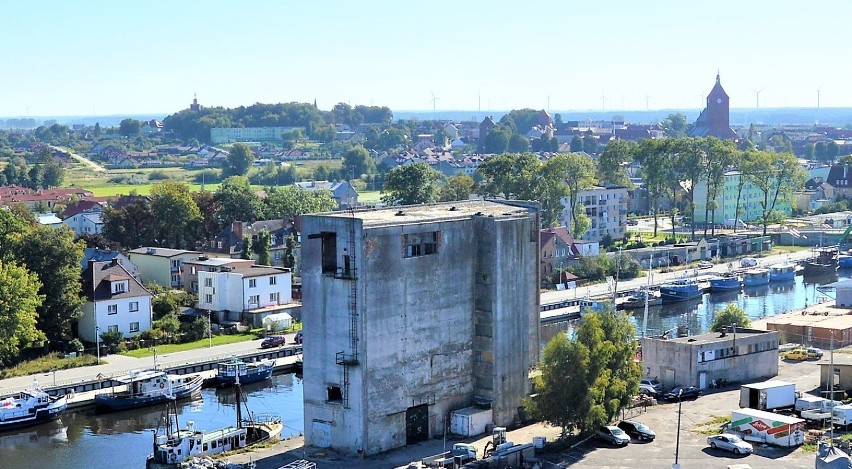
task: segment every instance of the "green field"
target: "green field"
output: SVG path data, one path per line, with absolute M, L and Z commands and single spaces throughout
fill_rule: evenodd
M 380 202 L 381 198 L 381 191 L 359 191 L 358 196 L 358 201 L 362 203 L 366 203 L 370 204 Z

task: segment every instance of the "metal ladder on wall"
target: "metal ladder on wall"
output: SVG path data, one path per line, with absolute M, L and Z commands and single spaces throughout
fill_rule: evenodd
M 350 367 L 358 365 L 358 327 L 357 296 L 358 287 L 357 282 L 355 230 L 355 224 L 354 211 L 350 209 L 351 218 L 349 228 L 349 238 L 348 242 L 349 260 L 350 272 L 344 272 L 344 276 L 349 279 L 350 283 L 349 304 L 349 330 L 350 352 L 348 355 L 344 352 L 338 353 L 337 361 L 339 365 L 343 365 L 343 402 L 344 408 L 349 408 L 349 390 L 350 384 L 349 377 Z

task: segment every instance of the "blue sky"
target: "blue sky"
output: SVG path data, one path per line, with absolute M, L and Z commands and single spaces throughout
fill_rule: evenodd
M 815 107 L 819 88 L 821 107 L 852 107 L 852 88 L 847 85 L 852 62 L 845 50 L 847 25 L 852 15 L 852 2 L 750 1 L 605 1 L 382 1 L 126 1 L 2 0 L 0 35 L 0 116 L 46 115 L 167 114 L 187 107 L 195 92 L 203 105 L 239 106 L 260 102 L 314 101 L 324 110 L 338 103 L 386 105 L 395 110 L 428 110 L 434 93 L 438 110 L 547 108 L 569 110 L 699 108 L 719 69 L 733 107 L 753 108 L 760 89 L 760 107 Z

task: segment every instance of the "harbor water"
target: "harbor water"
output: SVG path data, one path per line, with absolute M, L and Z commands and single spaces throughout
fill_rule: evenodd
M 669 337 L 675 337 L 679 330 L 690 335 L 700 334 L 709 330 L 716 312 L 722 310 L 729 304 L 736 304 L 744 310 L 751 320 L 762 319 L 790 311 L 803 309 L 818 302 L 834 301 L 834 292 L 819 287 L 841 280 L 850 279 L 852 272 L 843 269 L 839 274 L 834 274 L 823 276 L 807 276 L 797 275 L 794 281 L 773 283 L 759 287 L 745 287 L 739 291 L 706 293 L 696 300 L 650 307 L 648 311 L 647 335 L 658 335 L 669 331 Z M 578 320 L 571 320 L 541 326 L 542 347 L 557 333 L 566 331 L 570 334 L 578 324 Z M 642 333 L 644 309 L 629 310 L 638 335 Z
M 164 406 L 146 408 L 110 413 L 99 413 L 91 408 L 65 414 L 57 421 L 12 432 L 0 432 L 0 469 L 36 469 L 85 468 L 136 469 L 144 467 L 147 455 L 153 452 L 153 432 L 163 418 Z M 293 374 L 282 374 L 265 381 L 242 386 L 250 411 L 260 414 L 275 414 L 281 416 L 284 424 L 282 438 L 303 434 L 302 380 Z M 212 430 L 236 424 L 236 399 L 233 387 L 203 389 L 199 399 L 178 402 L 178 417 L 181 427 L 191 420 L 199 430 Z

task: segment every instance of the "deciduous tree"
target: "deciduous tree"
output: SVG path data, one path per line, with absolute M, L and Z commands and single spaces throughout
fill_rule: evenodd
M 344 155 L 344 172 L 348 178 L 357 179 L 361 178 L 365 174 L 369 174 L 375 171 L 375 165 L 367 150 L 362 146 L 358 145 L 351 148 Z
M 271 239 L 269 231 L 264 228 L 258 234 L 258 238 L 256 243 L 253 243 L 252 247 L 258 258 L 258 264 L 263 265 L 271 265 L 270 247 L 271 243 Z
M 42 286 L 37 275 L 22 267 L 0 260 L 0 325 L 0 364 L 7 365 L 20 354 L 22 348 L 34 342 L 45 340 L 45 336 L 37 327 L 39 311 L 45 297 L 38 293 Z
M 157 238 L 164 247 L 183 248 L 189 247 L 189 241 L 194 238 L 193 234 L 197 225 L 202 219 L 200 211 L 191 195 L 189 188 L 186 184 L 173 182 L 166 182 L 158 184 L 154 184 L 151 188 L 151 207 Z
M 292 186 L 273 188 L 268 194 L 264 201 L 264 213 L 267 219 L 284 219 L 291 220 L 298 216 L 305 214 L 327 212 L 336 208 L 337 204 L 329 190 L 317 190 L 311 191 Z
M 614 185 L 632 188 L 630 181 L 624 168 L 624 164 L 633 161 L 633 152 L 636 145 L 630 142 L 622 140 L 611 140 L 606 146 L 604 150 L 599 157 L 597 165 L 598 179 L 602 181 L 606 181 Z
M 443 202 L 449 201 L 468 200 L 470 195 L 474 192 L 475 183 L 472 177 L 465 175 L 456 175 L 448 178 L 446 183 L 440 190 L 439 200 Z
M 251 222 L 263 218 L 262 208 L 263 208 L 262 202 L 257 194 L 252 190 L 248 179 L 244 176 L 231 176 L 223 181 L 219 188 L 214 195 L 214 200 L 219 210 L 220 224 L 224 226 L 234 221 L 247 221 Z
M 382 201 L 389 205 L 409 205 L 436 202 L 438 193 L 438 184 L 443 175 L 424 163 L 413 163 L 395 168 L 387 174 L 382 191 Z
M 735 323 L 737 327 L 747 328 L 750 327 L 751 323 L 744 310 L 735 304 L 728 304 L 724 309 L 715 313 L 711 327 L 712 331 L 717 332 L 721 331 L 722 327 L 731 328 Z
M 118 243 L 123 246 L 131 249 L 143 246 L 149 246 L 153 244 L 156 237 L 156 230 L 153 221 L 153 214 L 149 202 L 143 198 L 137 198 L 119 208 L 108 208 L 104 211 L 103 220 L 103 235 L 107 238 Z
M 799 164 L 795 156 L 788 153 L 774 154 L 776 153 L 756 152 L 754 162 L 754 170 L 748 177 L 750 182 L 761 192 L 762 198 L 760 202 L 762 213 L 761 221 L 763 226 L 763 235 L 766 236 L 768 224 L 781 214 L 776 209 L 778 201 L 791 201 L 793 191 L 799 189 L 805 181 L 806 174 Z
M 235 143 L 231 148 L 225 161 L 223 167 L 223 177 L 234 176 L 242 176 L 247 174 L 253 163 L 255 158 L 254 153 L 248 145 L 244 143 Z

